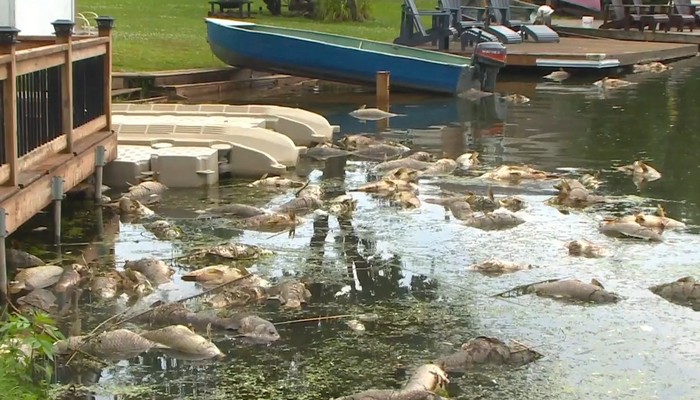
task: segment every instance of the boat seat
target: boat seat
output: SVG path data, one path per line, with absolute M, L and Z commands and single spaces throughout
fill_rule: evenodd
M 485 30 L 498 38 L 499 41 L 505 44 L 511 44 L 522 43 L 522 39 L 521 35 L 517 32 L 503 25 L 490 25 L 486 27 L 485 26 Z
M 546 25 L 522 25 L 520 28 L 521 35 L 523 40 L 527 40 L 529 36 L 531 38 L 536 42 L 551 43 L 560 42 L 560 38 L 556 31 L 555 31 Z
M 461 50 L 464 50 L 468 47 L 472 47 L 479 43 L 486 42 L 499 42 L 498 38 L 492 34 L 487 32 L 479 28 L 473 27 L 463 31 L 463 32 L 460 36 L 461 46 Z

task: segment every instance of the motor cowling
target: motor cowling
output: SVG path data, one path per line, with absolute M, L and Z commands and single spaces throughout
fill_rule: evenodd
M 495 89 L 498 72 L 506 65 L 507 53 L 506 47 L 501 42 L 484 42 L 476 44 L 472 57 L 472 65 L 474 68 L 474 78 L 480 81 L 480 90 L 484 91 L 493 92 Z

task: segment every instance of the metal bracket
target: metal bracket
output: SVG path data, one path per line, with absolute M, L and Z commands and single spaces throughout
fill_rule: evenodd
M 98 167 L 104 167 L 106 163 L 106 150 L 104 146 L 97 146 L 95 149 L 95 166 Z
M 0 208 L 0 239 L 5 239 L 8 235 L 8 233 L 6 223 L 6 218 L 7 214 L 5 209 L 4 208 Z
M 51 180 L 51 190 L 52 200 L 56 201 L 60 201 L 64 199 L 65 195 L 63 190 L 64 188 L 63 183 L 64 185 L 64 179 L 59 176 L 54 176 Z

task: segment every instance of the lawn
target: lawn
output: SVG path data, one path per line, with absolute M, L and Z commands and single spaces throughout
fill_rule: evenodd
M 220 61 L 213 56 L 206 41 L 206 33 L 204 19 L 210 7 L 206 0 L 170 0 L 166 2 L 150 0 L 77 0 L 78 11 L 91 11 L 116 18 L 114 37 L 114 71 L 146 71 L 214 67 L 223 65 Z M 322 31 L 384 41 L 391 41 L 398 35 L 400 27 L 401 0 L 373 0 L 372 20 L 362 23 L 344 22 L 340 23 L 316 21 L 302 16 L 283 15 L 275 17 L 270 15 L 262 0 L 255 0 L 253 7 L 256 12 L 253 21 L 263 24 Z M 438 2 L 435 0 L 415 0 L 420 9 L 433 9 Z M 257 12 L 262 7 L 262 13 Z

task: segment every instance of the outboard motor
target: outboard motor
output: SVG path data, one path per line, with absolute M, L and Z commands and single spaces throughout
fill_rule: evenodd
M 500 69 L 506 65 L 507 52 L 505 46 L 499 42 L 484 42 L 476 44 L 472 57 L 473 79 L 479 81 L 479 90 L 492 93 L 495 89 L 497 76 Z

